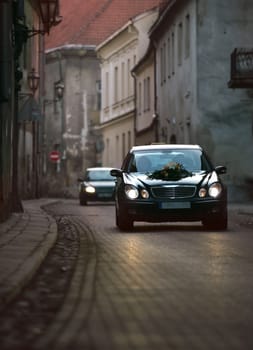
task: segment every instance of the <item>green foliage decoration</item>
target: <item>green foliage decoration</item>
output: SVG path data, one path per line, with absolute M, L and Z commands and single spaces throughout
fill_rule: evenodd
M 186 177 L 191 176 L 192 176 L 192 173 L 185 169 L 183 165 L 179 163 L 175 162 L 171 162 L 167 164 L 161 169 L 160 170 L 156 170 L 148 175 L 150 179 L 155 179 L 171 181 L 179 180 Z

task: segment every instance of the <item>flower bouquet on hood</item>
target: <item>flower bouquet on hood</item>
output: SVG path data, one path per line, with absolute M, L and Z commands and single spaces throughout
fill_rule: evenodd
M 185 169 L 183 165 L 179 163 L 175 162 L 171 162 L 167 164 L 161 169 L 160 170 L 156 170 L 148 175 L 150 179 L 157 179 L 171 181 L 179 180 L 186 177 L 191 176 L 192 176 L 192 173 Z

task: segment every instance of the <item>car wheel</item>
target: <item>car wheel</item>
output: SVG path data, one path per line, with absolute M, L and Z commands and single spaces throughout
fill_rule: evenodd
M 119 210 L 116 207 L 116 224 L 119 228 L 120 230 L 125 231 L 131 231 L 133 228 L 133 219 L 126 214 L 124 212 L 124 214 Z
M 223 213 L 218 216 L 217 215 L 213 216 L 210 217 L 210 218 L 202 220 L 203 225 L 205 229 L 211 229 L 222 230 L 226 230 L 227 228 L 228 219 L 227 218 L 227 211 L 228 210 L 224 209 Z
M 80 198 L 80 205 L 82 206 L 87 205 L 87 201 L 83 198 Z

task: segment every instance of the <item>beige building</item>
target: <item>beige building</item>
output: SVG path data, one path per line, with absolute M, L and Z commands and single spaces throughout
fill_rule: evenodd
M 148 32 L 151 26 L 158 17 L 158 10 L 152 10 L 143 13 L 128 21 L 125 25 L 97 47 L 97 53 L 101 60 L 102 105 L 100 118 L 101 130 L 103 136 L 104 148 L 102 158 L 103 165 L 116 167 L 120 167 L 124 157 L 129 148 L 135 143 L 135 123 L 134 119 L 135 115 L 135 89 L 134 78 L 131 72 L 133 68 L 146 52 L 149 44 Z
M 158 120 L 156 112 L 155 95 L 155 57 L 154 59 L 155 52 L 154 47 L 150 45 L 145 55 L 132 70 L 135 80 L 135 94 L 136 98 L 135 121 L 135 141 L 136 145 L 147 144 L 153 143 L 158 141 Z

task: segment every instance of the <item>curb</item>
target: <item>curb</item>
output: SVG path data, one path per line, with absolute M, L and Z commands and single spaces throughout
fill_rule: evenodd
M 40 200 L 32 200 L 22 202 L 24 210 L 23 214 L 14 214 L 6 224 L 0 226 L 0 289 L 0 310 L 18 295 L 25 286 L 32 278 L 38 269 L 52 247 L 55 243 L 57 238 L 57 225 L 55 220 L 44 211 L 41 207 L 52 203 L 52 201 Z

